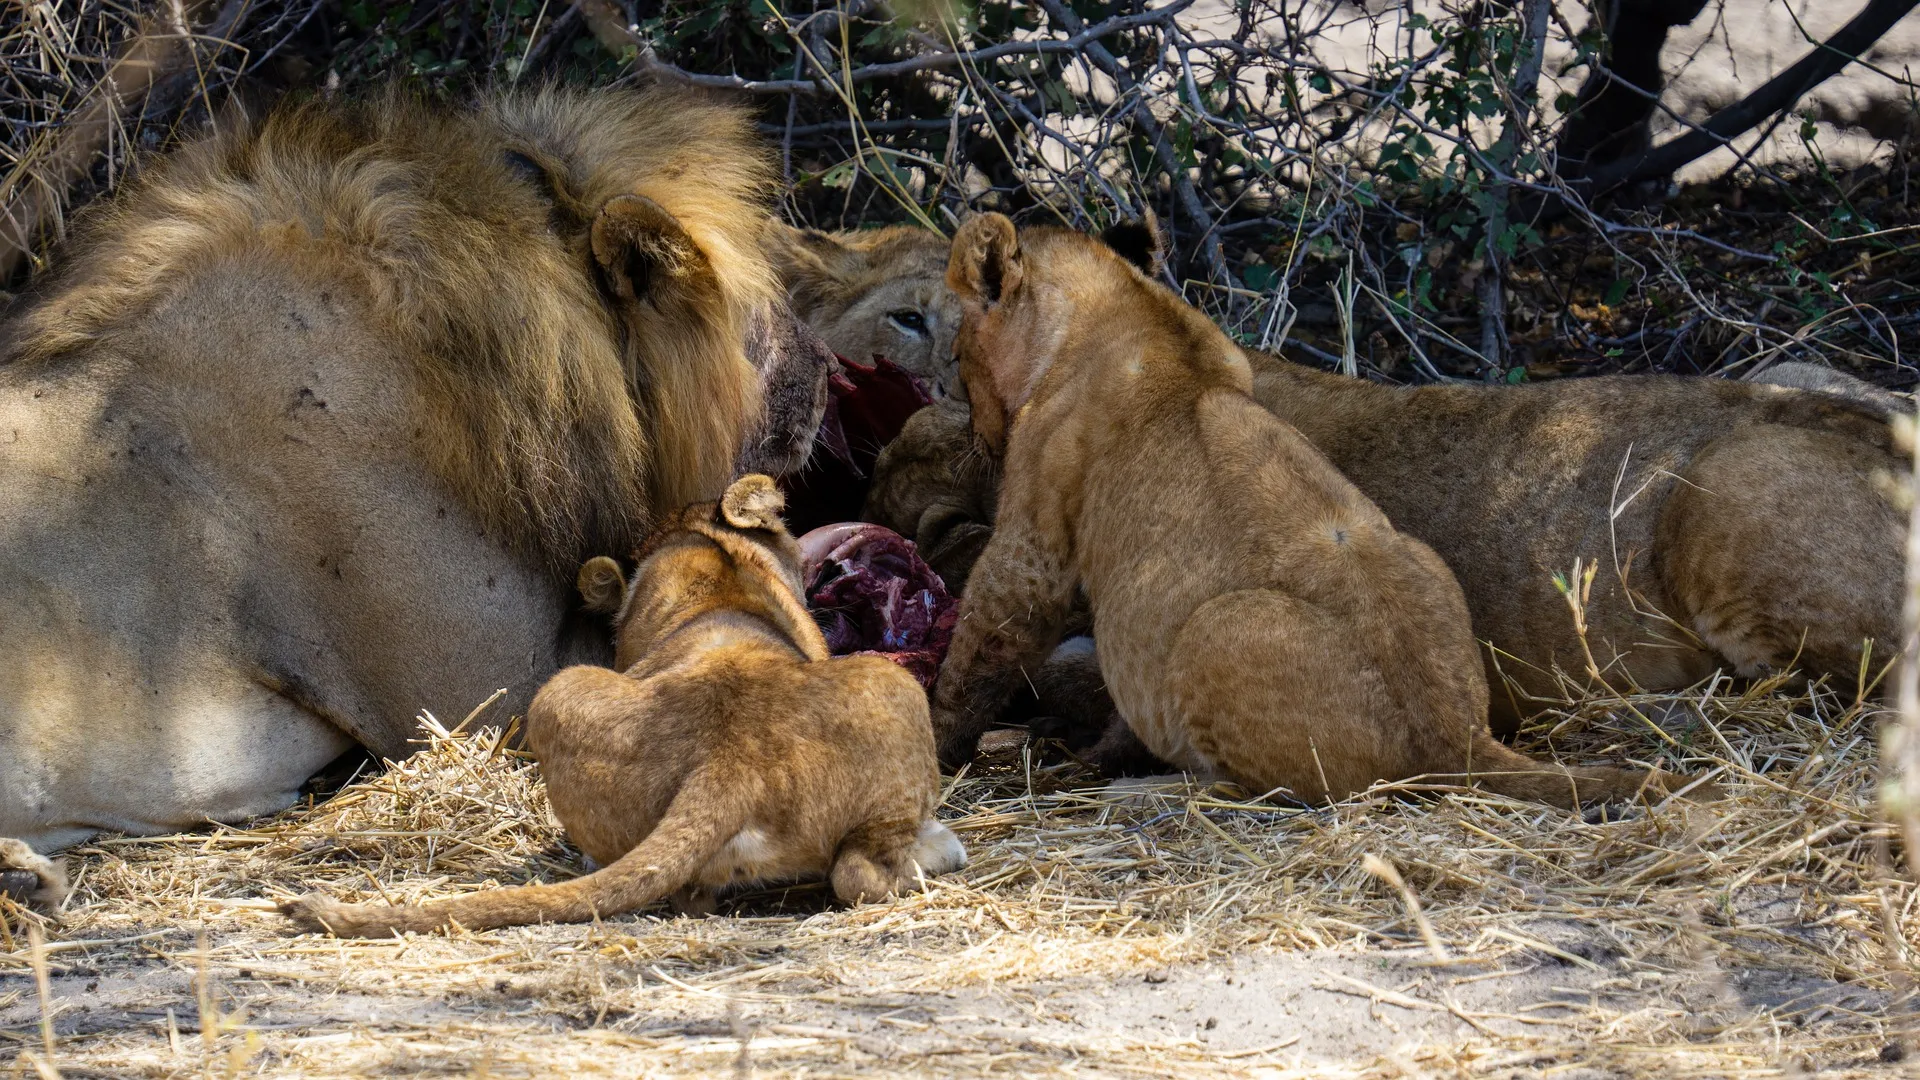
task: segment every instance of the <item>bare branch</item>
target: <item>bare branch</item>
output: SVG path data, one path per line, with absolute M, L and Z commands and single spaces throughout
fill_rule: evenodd
M 59 227 L 60 215 L 70 191 L 84 179 L 107 144 L 116 122 L 160 83 L 182 67 L 192 54 L 193 24 L 210 5 L 209 0 L 197 0 L 180 9 L 178 18 L 151 17 L 125 46 L 107 74 L 89 92 L 90 103 L 42 143 L 42 153 L 17 160 L 0 187 L 0 283 L 11 279 L 24 261 L 32 257 L 34 243 L 46 229 Z M 220 43 L 230 34 L 248 7 L 246 0 L 229 0 L 199 35 Z
M 1850 64 L 1919 4 L 1920 0 L 1870 0 L 1860 13 L 1816 48 L 1736 104 L 1719 111 L 1698 128 L 1638 155 L 1595 170 L 1590 176 L 1568 184 L 1571 193 L 1587 201 L 1632 183 L 1669 176 L 1685 165 L 1725 145 L 1774 114 L 1785 111 L 1814 88 Z M 1565 199 L 1551 201 L 1524 216 L 1550 220 L 1564 215 L 1570 208 Z
M 928 53 L 900 61 L 860 66 L 843 75 L 852 84 L 968 65 L 977 66 L 1010 57 L 1076 53 L 1105 37 L 1164 22 L 1193 4 L 1196 0 L 1177 0 L 1164 8 L 1113 18 L 1075 33 L 1070 38 L 1004 42 L 976 50 Z M 796 78 L 765 80 L 691 72 L 660 59 L 648 43 L 628 29 L 610 0 L 576 0 L 598 39 L 616 53 L 630 47 L 636 49 L 636 63 L 645 71 L 670 80 L 696 86 L 758 94 L 828 94 L 832 90 L 819 79 Z

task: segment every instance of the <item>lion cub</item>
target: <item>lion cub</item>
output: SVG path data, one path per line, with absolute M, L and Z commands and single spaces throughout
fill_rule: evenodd
M 1099 664 L 1121 716 L 1157 756 L 1185 768 L 1225 774 L 1262 792 L 1284 788 L 1311 802 L 1350 795 L 1380 780 L 1465 773 L 1495 792 L 1563 805 L 1630 797 L 1661 774 L 1607 768 L 1569 769 L 1534 761 L 1495 741 L 1487 726 L 1488 691 L 1461 588 L 1433 550 L 1402 533 L 1295 430 L 1253 401 L 1251 368 L 1239 348 L 1200 313 L 1096 239 L 1052 228 L 1017 233 L 1007 218 L 989 213 L 966 223 L 954 242 L 947 280 L 965 306 L 958 346 L 976 434 L 1005 455 L 996 529 L 972 571 L 958 629 L 935 690 L 934 726 L 944 761 L 964 762 L 1009 695 L 1054 647 L 1078 585 L 1090 598 Z
M 420 907 L 344 904 L 313 894 L 280 909 L 304 928 L 365 937 L 459 925 L 472 930 L 530 923 L 580 921 L 628 912 L 673 893 L 680 908 L 709 908 L 713 889 L 826 873 L 838 897 L 851 904 L 917 889 L 920 877 L 963 867 L 966 858 L 957 837 L 933 817 L 939 786 L 924 692 L 905 669 L 878 657 L 829 658 L 825 641 L 801 600 L 799 549 L 779 518 L 783 500 L 770 478 L 751 474 L 735 482 L 718 503 L 695 504 L 669 519 L 646 544 L 629 590 L 606 580 L 610 560 L 593 560 L 580 574 L 590 607 L 617 602 L 616 671 L 580 665 L 558 673 L 539 691 L 528 711 L 528 740 L 546 778 L 551 805 L 574 843 L 605 868 L 569 882 L 491 890 Z

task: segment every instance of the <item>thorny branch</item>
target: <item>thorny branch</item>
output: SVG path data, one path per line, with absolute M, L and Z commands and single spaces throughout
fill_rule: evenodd
M 1752 370 L 1785 358 L 1826 358 L 1900 382 L 1896 328 L 1920 306 L 1897 283 L 1920 263 L 1905 150 L 1875 174 L 1784 173 L 1743 158 L 1739 187 L 1760 201 L 1799 183 L 1788 208 L 1729 205 L 1703 220 L 1694 210 L 1616 207 L 1553 174 L 1562 94 L 1598 64 L 1588 30 L 1600 20 L 1543 0 L 1417 0 L 1411 5 L 1357 5 L 1320 0 L 1249 0 L 1231 5 L 1123 0 L 1090 17 L 1065 0 L 896 6 L 896 0 L 775 0 L 768 6 L 689 0 L 560 0 L 531 6 L 434 0 L 353 6 L 364 36 L 321 0 L 242 0 L 234 26 L 197 37 L 193 82 L 170 100 L 157 88 L 116 110 L 112 137 L 85 139 L 68 88 L 85 87 L 79 101 L 118 101 L 106 72 L 139 30 L 139 14 L 101 0 L 29 4 L 0 34 L 16 87 L 0 84 L 8 192 L 61 192 L 75 200 L 116 181 L 144 150 L 196 129 L 177 120 L 189 97 L 208 115 L 232 80 L 279 55 L 304 60 L 312 84 L 366 86 L 397 73 L 453 95 L 478 82 L 675 80 L 752 101 L 783 156 L 792 214 L 823 227 L 902 219 L 948 226 L 980 208 L 1091 229 L 1150 210 L 1171 226 L 1173 280 L 1244 340 L 1378 377 L 1424 381 L 1469 375 L 1515 379 L 1576 369 Z M 1597 169 L 1671 168 L 1682 148 L 1719 147 L 1737 136 L 1725 116 L 1777 115 L 1908 0 L 1855 0 L 1866 5 L 1856 21 L 1750 99 L 1699 125 L 1665 110 L 1661 122 L 1682 131 L 1633 163 Z M 10 207 L 36 251 L 59 232 L 59 219 L 16 201 Z

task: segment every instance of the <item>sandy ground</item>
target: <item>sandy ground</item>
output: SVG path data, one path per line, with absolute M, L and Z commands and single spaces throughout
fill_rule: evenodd
M 943 811 L 970 848 L 973 864 L 915 897 L 845 910 L 813 885 L 739 896 L 711 920 L 644 913 L 596 923 L 357 943 L 294 933 L 271 910 L 275 899 L 316 888 L 351 899 L 410 898 L 579 872 L 546 808 L 536 768 L 476 737 L 440 741 L 408 762 L 325 801 L 251 826 L 154 839 L 107 838 L 71 854 L 77 894 L 37 951 L 17 910 L 0 945 L 0 1071 L 37 1076 L 1145 1076 L 1610 1078 L 1614 1077 L 1910 1076 L 1897 1043 L 1913 1012 L 1903 992 L 1920 931 L 1920 891 L 1888 873 L 1871 807 L 1874 718 L 1841 696 L 1706 696 L 1688 701 L 1585 700 L 1527 739 L 1566 758 L 1642 757 L 1677 733 L 1728 790 L 1726 801 L 1573 813 L 1462 792 L 1412 802 L 1384 791 L 1329 808 L 1277 807 L 1205 782 L 1099 784 L 1071 765 L 1039 766 L 1013 743 L 978 776 L 955 781 Z M 1369 855 L 1399 868 L 1420 911 L 1364 865 Z
M 1143 1069 L 1165 1075 L 1351 1075 L 1366 1068 L 1451 1069 L 1508 1076 L 1685 1074 L 1686 1050 L 1571 1045 L 1563 1032 L 1594 1012 L 1740 1017 L 1761 1028 L 1775 1011 L 1821 1011 L 1817 1026 L 1838 1033 L 1884 1008 L 1886 995 L 1772 970 L 1674 971 L 1625 959 L 1570 926 L 1535 926 L 1535 935 L 1567 955 L 1522 948 L 1496 959 L 1436 964 L 1422 951 L 1364 949 L 1252 954 L 1212 963 L 1159 966 L 1089 977 L 921 988 L 933 956 L 885 959 L 851 968 L 842 981 L 752 976 L 741 989 L 689 992 L 660 964 L 631 967 L 606 958 L 628 933 L 672 935 L 675 920 L 653 923 L 513 931 L 481 942 L 383 950 L 381 987 L 365 985 L 365 955 L 341 956 L 309 943 L 305 950 L 242 932 L 214 935 L 204 962 L 189 931 L 171 932 L 139 943 L 64 953 L 51 985 L 55 1033 L 78 1059 L 110 1055 L 112 1069 L 67 1068 L 68 1076 L 104 1071 L 168 1076 L 192 1071 L 206 1060 L 198 986 L 204 969 L 208 1000 L 228 1030 L 213 1058 L 255 1042 L 267 1051 L 255 1065 L 275 1074 L 374 1074 L 422 1071 L 510 1075 L 592 1071 L 609 1075 L 700 1074 L 744 1062 L 762 1075 L 860 1073 L 1121 1075 Z M 37 1034 L 34 995 L 14 973 L 0 1023 L 31 1046 Z M 411 972 L 458 973 L 452 986 L 408 987 Z M 1762 1050 L 1752 1064 L 1791 1069 L 1790 1055 L 1770 1061 Z M 1843 1057 L 1821 1074 L 1856 1072 Z

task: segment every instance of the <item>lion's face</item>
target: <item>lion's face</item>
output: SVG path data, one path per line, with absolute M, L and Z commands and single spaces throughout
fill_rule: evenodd
M 783 301 L 771 305 L 754 322 L 748 338 L 747 353 L 760 371 L 765 420 L 749 432 L 734 471 L 784 476 L 800 469 L 807 461 L 825 413 L 829 395 L 828 382 L 834 366 L 833 349 Z
M 374 101 L 293 105 L 172 154 L 94 215 L 60 281 L 14 327 L 9 355 L 29 362 L 90 349 L 109 329 L 138 319 L 195 267 L 272 254 L 299 264 L 326 296 L 346 296 L 334 282 L 351 282 L 393 354 L 417 357 L 413 421 L 428 464 L 492 528 L 560 574 L 591 552 L 629 546 L 658 513 L 720 493 L 735 474 L 744 446 L 763 443 L 768 382 L 781 383 L 778 454 L 752 464 L 777 469 L 804 459 L 810 425 L 824 403 L 825 353 L 793 332 L 756 332 L 757 324 L 794 322 L 761 241 L 775 174 L 747 113 L 686 93 L 656 89 L 643 93 L 545 92 L 492 99 L 473 112 L 440 111 L 398 94 Z
M 938 233 L 910 226 L 834 233 L 778 227 L 770 230 L 768 248 L 780 269 L 796 309 L 837 354 L 863 364 L 881 355 L 919 378 L 936 399 L 962 394 L 955 364 L 954 343 L 960 320 L 959 302 L 943 282 L 950 244 Z

